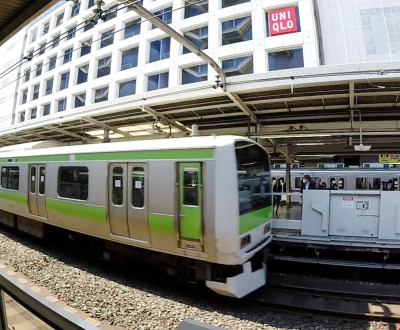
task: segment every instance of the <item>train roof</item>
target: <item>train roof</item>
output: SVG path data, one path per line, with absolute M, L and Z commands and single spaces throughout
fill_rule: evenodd
M 3 151 L 0 147 L 0 158 L 9 158 L 33 156 L 71 154 L 91 153 L 114 152 L 153 150 L 170 150 L 193 149 L 198 149 L 213 148 L 231 143 L 237 140 L 245 140 L 255 142 L 245 137 L 229 135 L 214 135 L 216 136 L 193 137 L 158 139 L 134 141 L 118 142 L 104 143 L 83 145 L 63 146 L 51 147 L 46 146 L 42 148 L 38 147 L 32 148 L 28 150 L 28 146 L 25 144 L 7 147 Z

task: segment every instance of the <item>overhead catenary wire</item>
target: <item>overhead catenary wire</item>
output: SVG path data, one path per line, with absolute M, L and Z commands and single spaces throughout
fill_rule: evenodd
M 204 0 L 198 0 L 194 2 L 192 2 L 181 7 L 176 8 L 169 11 L 165 11 L 164 13 L 167 13 L 183 9 L 188 6 L 191 5 L 202 2 Z M 118 9 L 121 10 L 127 8 L 129 5 L 134 4 L 140 2 L 140 0 L 134 0 L 136 1 L 128 0 L 120 4 L 125 6 Z M 23 75 L 15 79 L 1 87 L 0 86 L 0 90 L 1 90 L 10 85 L 14 83 L 23 77 L 25 76 Z M 140 22 L 130 25 L 132 26 L 146 22 L 151 20 L 151 18 L 147 19 L 146 19 L 141 18 Z M 126 27 L 123 28 L 118 30 L 117 30 L 109 35 L 113 35 L 122 31 L 126 29 Z M 71 53 L 72 53 L 79 50 L 85 46 L 82 46 L 75 49 L 72 49 Z M 102 37 L 99 38 L 94 40 L 92 40 L 90 44 L 92 44 L 95 42 L 102 40 Z M 91 24 L 90 19 L 79 24 L 85 23 L 83 24 Z M 51 62 L 47 62 L 42 64 L 43 67 Z M 33 69 L 26 72 L 27 73 L 28 72 L 30 73 L 36 70 Z M 56 58 L 57 59 L 62 58 L 65 56 L 63 55 Z M 24 63 L 20 63 L 18 67 L 21 67 L 25 62 Z M 6 74 L 8 74 L 17 69 L 18 68 L 16 68 L 11 71 Z M 48 42 L 49 43 L 53 44 L 53 40 Z M 152 17 L 157 17 L 161 15 L 155 15 Z M 67 37 L 66 36 L 64 38 L 59 40 L 60 41 Z M 4 78 L 4 74 L 0 79 Z M 81 27 L 80 29 L 84 28 L 85 27 Z M 37 51 L 41 50 L 39 48 Z M 127 5 L 123 4 L 127 3 Z M 48 49 L 49 47 L 45 48 Z M 64 32 L 65 33 L 69 31 Z M 113 6 L 112 9 L 114 8 Z

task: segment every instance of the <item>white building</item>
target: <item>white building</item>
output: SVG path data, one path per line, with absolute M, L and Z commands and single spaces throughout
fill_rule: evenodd
M 1 93 L 0 99 L 7 128 L 24 129 L 56 121 L 83 117 L 97 113 L 109 113 L 150 106 L 173 101 L 183 101 L 212 94 L 219 95 L 222 90 L 209 88 L 216 82 L 216 72 L 194 54 L 188 52 L 180 43 L 173 39 L 118 1 L 105 1 L 103 18 L 96 24 L 90 23 L 95 5 L 93 0 L 81 0 L 76 4 L 66 1 L 25 29 L 25 42 L 20 32 L 2 47 L 0 53 L 10 54 L 7 44 L 18 44 L 12 52 L 15 62 L 22 62 L 10 74 L 0 77 L 0 86 L 9 84 L 8 93 Z M 400 4 L 394 0 L 266 0 L 142 0 L 144 6 L 206 53 L 223 68 L 233 91 L 260 88 L 259 78 L 267 77 L 273 86 L 290 84 L 298 75 L 329 74 L 337 70 L 333 65 L 346 65 L 348 70 L 353 72 L 359 70 L 353 64 L 364 64 L 358 68 L 361 72 L 378 61 L 382 62 L 382 68 L 393 67 L 400 58 Z M 12 65 L 8 59 L 2 69 Z

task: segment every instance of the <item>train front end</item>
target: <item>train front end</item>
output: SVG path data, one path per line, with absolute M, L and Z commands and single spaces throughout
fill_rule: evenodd
M 268 155 L 266 150 L 252 140 L 238 138 L 233 143 L 230 148 L 226 147 L 216 148 L 216 196 L 217 200 L 215 229 L 216 233 L 216 246 L 218 253 L 218 263 L 233 266 L 225 281 L 207 281 L 206 285 L 219 294 L 240 298 L 263 286 L 266 282 L 266 265 L 264 259 L 264 253 L 265 249 L 272 239 L 272 213 L 271 180 Z

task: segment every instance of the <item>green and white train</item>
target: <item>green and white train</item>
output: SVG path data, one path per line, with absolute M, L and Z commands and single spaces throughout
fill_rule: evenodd
M 271 240 L 271 190 L 268 154 L 262 147 L 250 139 L 234 136 L 214 136 L 210 137 L 197 137 L 44 148 L 28 150 L 0 151 L 1 169 L 0 202 L 0 222 L 42 238 L 48 225 L 54 226 L 103 239 L 105 247 L 116 246 L 133 251 L 143 259 L 162 265 L 169 274 L 186 274 L 189 280 L 205 282 L 206 286 L 220 294 L 236 297 L 242 297 L 264 285 L 266 280 L 265 249 Z M 267 181 L 267 187 L 261 194 L 256 188 Z

